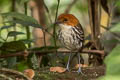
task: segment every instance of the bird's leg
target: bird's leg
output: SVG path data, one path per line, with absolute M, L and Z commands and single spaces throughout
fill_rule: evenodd
M 81 61 L 80 54 L 81 53 L 77 53 L 78 55 L 78 61 L 79 67 L 77 73 L 78 71 L 78 75 L 79 73 L 83 74 L 81 68 L 80 59 Z
M 73 53 L 70 53 L 67 64 L 66 69 L 68 71 L 70 71 L 69 67 L 70 63 L 71 54 Z

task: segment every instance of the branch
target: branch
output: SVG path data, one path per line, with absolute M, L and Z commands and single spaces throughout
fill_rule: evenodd
M 25 75 L 21 72 L 19 72 L 15 70 L 3 68 L 1 70 L 0 68 L 0 72 L 4 72 L 11 73 L 22 76 L 28 80 L 32 80 L 30 78 Z
M 13 57 L 18 56 L 28 56 L 28 54 L 32 54 L 36 53 L 34 54 L 46 55 L 52 53 L 50 54 L 55 53 L 56 53 L 55 49 L 54 51 L 23 51 L 15 53 L 11 53 L 13 54 L 9 53 L 8 55 L 0 55 L 0 59 L 1 58 Z M 105 55 L 104 50 L 84 50 L 80 52 L 75 51 L 71 53 L 75 53 L 86 54 L 97 54 L 104 55 L 104 53 Z M 72 52 L 68 51 L 57 51 L 57 53 L 64 53 L 68 54 Z
M 4 74 L 0 74 L 0 79 L 1 77 L 4 78 L 6 80 L 14 80 L 12 78 L 5 75 Z
M 0 55 L 0 58 L 4 58 L 11 57 L 22 56 L 26 57 L 24 56 L 28 56 L 29 52 L 25 51 L 20 51 L 22 52 L 10 53 L 4 55 Z
M 84 50 L 80 52 L 74 51 L 71 53 L 75 53 L 86 54 L 90 53 L 91 54 L 97 54 L 104 55 L 104 50 Z M 51 53 L 55 53 L 55 51 L 36 51 L 36 54 L 47 55 L 45 54 Z M 64 53 L 68 54 L 72 52 L 70 51 L 56 51 L 59 53 Z

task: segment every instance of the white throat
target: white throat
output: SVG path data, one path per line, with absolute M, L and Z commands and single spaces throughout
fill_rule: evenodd
M 59 24 L 59 25 L 62 31 L 63 30 L 68 30 L 72 28 L 72 26 L 61 24 Z

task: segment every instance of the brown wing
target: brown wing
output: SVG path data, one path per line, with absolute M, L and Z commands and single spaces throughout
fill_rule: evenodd
M 75 27 L 75 31 L 78 36 L 79 36 L 81 41 L 84 41 L 84 31 L 80 23 Z

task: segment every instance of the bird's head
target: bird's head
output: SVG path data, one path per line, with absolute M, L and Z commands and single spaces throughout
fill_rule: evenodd
M 74 27 L 78 25 L 79 23 L 78 19 L 73 15 L 71 14 L 63 14 L 59 15 L 57 20 L 56 23 L 57 24 L 61 27 L 65 27 L 69 26 Z

